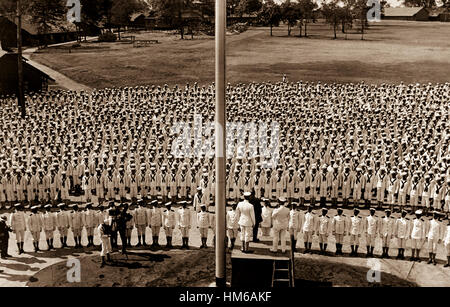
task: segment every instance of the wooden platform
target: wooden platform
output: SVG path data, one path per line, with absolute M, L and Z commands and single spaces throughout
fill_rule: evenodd
M 258 243 L 250 243 L 249 251 L 250 249 L 254 253 L 244 253 L 240 250 L 240 246 L 236 246 L 231 255 L 232 269 L 232 274 L 231 287 L 271 287 L 272 281 L 273 265 L 274 261 L 288 261 L 290 252 L 289 241 L 286 245 L 286 252 L 282 253 L 280 250 L 276 253 L 269 252 L 272 245 L 272 241 L 265 239 Z

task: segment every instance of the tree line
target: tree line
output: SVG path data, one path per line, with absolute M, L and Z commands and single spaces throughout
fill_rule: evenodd
M 130 15 L 145 8 L 148 5 L 142 0 L 80 0 L 81 8 L 80 22 L 74 22 L 78 30 L 89 33 L 92 28 L 102 28 L 107 29 L 118 28 L 120 36 L 120 28 L 128 24 Z M 67 0 L 22 0 L 22 14 L 29 17 L 29 21 L 35 25 L 40 34 L 46 34 L 53 28 L 57 28 L 61 27 L 67 19 L 67 13 L 69 8 L 67 6 Z M 14 18 L 16 14 L 17 0 L 0 0 L 0 14 Z
M 289 37 L 296 27 L 300 36 L 308 37 L 308 26 L 319 18 L 324 18 L 332 30 L 335 39 L 339 30 L 343 33 L 356 25 L 362 39 L 367 25 L 367 9 L 366 0 L 334 0 L 323 4 L 319 11 L 315 0 L 286 0 L 280 4 L 270 0 L 227 0 L 228 16 L 251 16 L 258 24 L 270 26 L 270 35 L 273 36 L 273 27 L 283 22 L 287 25 Z M 130 24 L 130 17 L 133 13 L 145 11 L 152 11 L 153 15 L 170 28 L 179 30 L 182 39 L 186 28 L 199 29 L 203 23 L 212 27 L 214 12 L 214 0 L 87 0 L 80 0 L 81 6 L 81 22 L 74 23 L 81 32 L 88 33 L 93 27 L 105 29 L 117 28 L 120 37 L 120 29 Z M 40 33 L 47 33 L 52 27 L 56 27 L 65 19 L 68 8 L 66 6 L 67 0 L 22 0 L 23 7 L 22 11 L 31 17 L 31 21 L 36 25 Z M 14 14 L 17 0 L 0 0 L 0 14 Z M 186 11 L 199 13 L 196 18 L 185 18 L 184 14 Z

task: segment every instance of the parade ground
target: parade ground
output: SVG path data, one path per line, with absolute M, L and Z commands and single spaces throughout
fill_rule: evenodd
M 165 248 L 133 247 L 127 257 L 115 251 L 112 256 L 113 263 L 100 269 L 100 246 L 81 249 L 68 248 L 60 249 L 59 236 L 55 236 L 55 251 L 29 252 L 33 249 L 28 232 L 25 238 L 25 254 L 18 255 L 13 234 L 10 240 L 9 253 L 14 257 L 7 260 L 1 260 L 0 286 L 48 286 L 81 287 L 116 286 L 207 286 L 214 281 L 215 261 L 211 229 L 208 238 L 208 249 L 199 249 L 200 243 L 199 233 L 195 225 L 191 229 L 190 250 L 180 249 L 181 243 L 180 233 L 176 229 L 173 241 L 175 248 L 171 250 Z M 318 238 L 314 237 L 312 254 L 303 254 L 303 241 L 300 233 L 295 256 L 295 270 L 296 286 L 346 287 L 351 286 L 367 287 L 382 286 L 401 286 L 406 287 L 429 286 L 450 286 L 450 269 L 442 267 L 446 258 L 443 246 L 439 245 L 437 256 L 438 262 L 436 266 L 426 263 L 428 255 L 425 242 L 421 252 L 422 262 L 413 262 L 406 260 L 396 260 L 397 251 L 395 239 L 391 241 L 390 259 L 381 259 L 381 239 L 377 238 L 374 253 L 376 258 L 365 258 L 365 239 L 362 235 L 358 257 L 350 257 L 349 236 L 344 239 L 344 256 L 334 256 L 334 236 L 329 236 L 328 255 L 319 255 Z M 79 259 L 81 271 L 80 282 L 67 282 L 67 272 L 73 266 L 67 261 L 74 258 Z M 251 243 L 250 247 L 256 250 L 255 253 L 268 254 L 271 242 L 269 237 L 261 237 L 261 243 Z M 371 269 L 380 271 L 380 282 L 368 283 L 367 274 Z M 227 252 L 227 280 L 231 280 L 231 252 Z M 163 247 L 166 243 L 163 230 L 161 230 L 160 243 Z M 132 246 L 137 243 L 136 228 L 132 234 Z M 404 256 L 409 260 L 410 252 L 409 243 Z M 41 235 L 40 247 L 46 249 L 46 244 Z M 151 241 L 150 231 L 147 227 L 147 244 Z M 94 243 L 99 246 L 100 241 L 96 232 Z M 70 234 L 68 241 L 69 246 L 75 244 Z M 344 215 L 352 216 L 351 210 L 344 210 Z M 332 208 L 328 215 L 333 217 L 336 212 Z M 362 210 L 361 216 L 369 215 L 367 210 Z M 380 218 L 384 213 L 378 210 L 377 214 Z M 278 256 L 289 256 L 278 251 Z M 238 238 L 236 247 L 240 249 L 240 242 Z M 83 245 L 87 244 L 84 234 Z
M 291 81 L 351 82 L 356 83 L 362 81 L 369 83 L 408 83 L 447 82 L 450 63 L 448 34 L 450 30 L 450 24 L 437 22 L 387 21 L 371 23 L 363 41 L 356 29 L 350 29 L 345 35 L 339 30 L 337 34 L 338 39 L 334 40 L 331 28 L 322 21 L 308 25 L 308 38 L 298 37 L 299 28 L 293 28 L 291 36 L 287 36 L 287 26 L 274 27 L 272 38 L 268 27 L 252 27 L 244 33 L 227 36 L 227 82 L 234 83 L 280 81 L 284 73 Z M 124 42 L 104 43 L 89 41 L 76 48 L 72 48 L 68 45 L 54 47 L 32 54 L 31 59 L 54 69 L 81 84 L 96 88 L 161 84 L 210 83 L 214 81 L 214 37 L 203 35 L 181 40 L 178 35 L 161 32 L 126 33 L 140 39 L 156 39 L 159 43 L 140 48 Z

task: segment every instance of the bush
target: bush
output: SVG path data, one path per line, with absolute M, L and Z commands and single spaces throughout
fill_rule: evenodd
M 116 35 L 113 33 L 109 31 L 107 32 L 103 32 L 105 33 L 100 34 L 98 38 L 99 42 L 115 42 L 117 39 Z
M 228 31 L 234 33 L 242 33 L 248 30 L 248 25 L 244 23 L 237 23 L 232 25 L 227 28 Z

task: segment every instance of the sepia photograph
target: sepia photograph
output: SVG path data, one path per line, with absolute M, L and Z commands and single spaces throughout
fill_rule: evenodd
M 273 303 L 303 290 L 290 289 L 450 287 L 450 0 L 0 0 L 0 287 L 59 288 L 147 288 L 152 297 L 165 297 L 177 303 Z

